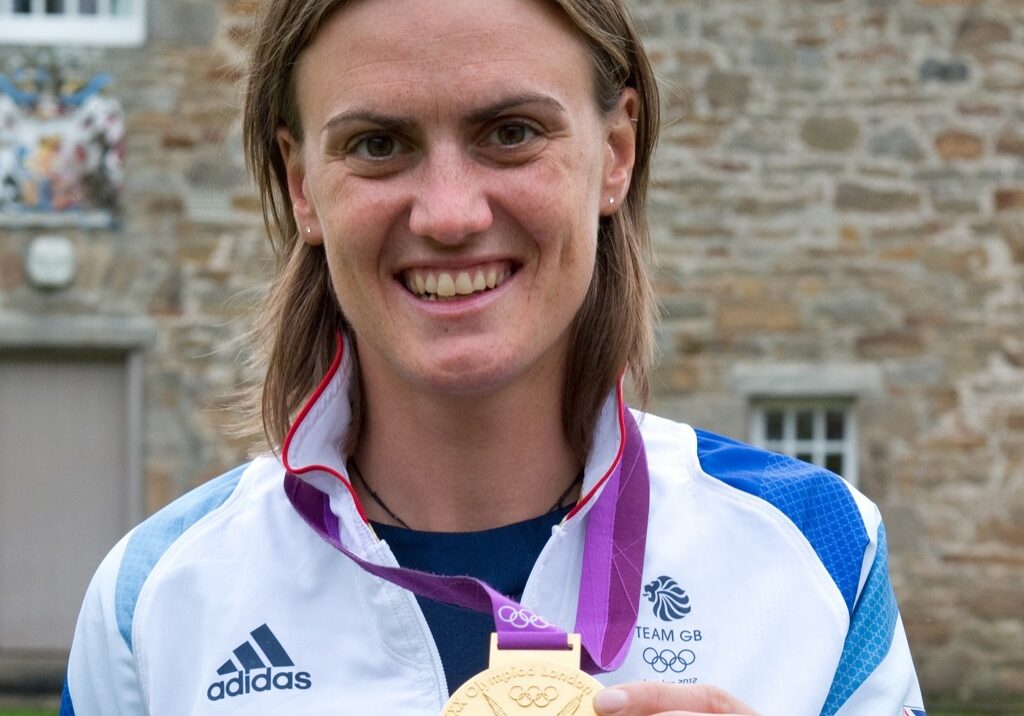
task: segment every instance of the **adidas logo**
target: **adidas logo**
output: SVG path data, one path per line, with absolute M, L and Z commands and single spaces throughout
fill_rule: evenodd
M 244 642 L 232 651 L 236 659 L 229 659 L 216 670 L 219 676 L 233 675 L 228 679 L 213 682 L 208 688 L 207 695 L 209 700 L 216 701 L 254 692 L 266 692 L 275 689 L 283 690 L 296 689 L 304 690 L 311 688 L 311 675 L 307 671 L 275 670 L 294 667 L 294 663 L 266 623 L 249 633 L 253 639 Z

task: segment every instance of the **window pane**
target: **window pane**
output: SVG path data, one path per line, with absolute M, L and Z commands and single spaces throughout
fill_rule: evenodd
M 799 411 L 796 416 L 796 438 L 799 440 L 811 440 L 813 437 L 813 428 L 814 416 L 812 411 Z
M 843 456 L 841 453 L 828 453 L 825 458 L 825 463 L 824 467 L 828 470 L 842 476 L 844 471 Z
M 770 410 L 765 413 L 765 436 L 767 440 L 783 440 L 783 435 L 784 415 L 782 411 Z
M 843 412 L 839 411 L 828 411 L 826 415 L 826 438 L 829 440 L 840 440 L 844 439 L 845 431 L 845 416 Z
M 2 71 L 4 48 L 8 43 L 50 45 L 58 44 L 58 38 L 69 44 L 83 43 L 92 46 L 135 46 L 145 39 L 146 29 L 144 0 L 0 0 L 0 74 Z M 200 4 L 208 0 L 191 0 Z M 0 184 L 4 173 L 0 167 Z M 5 23 L 4 16 L 11 18 Z M 52 60 L 43 59 L 44 64 Z M 4 152 L 0 146 L 0 156 Z M 0 196 L 4 192 L 0 186 Z
M 803 462 L 813 463 L 813 456 L 811 453 L 799 452 L 795 456 L 798 460 L 805 461 Z

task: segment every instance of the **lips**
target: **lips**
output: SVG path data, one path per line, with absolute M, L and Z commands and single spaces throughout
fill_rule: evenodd
M 495 289 L 504 283 L 513 273 L 513 266 L 507 260 L 480 264 L 465 268 L 455 269 L 425 268 L 408 269 L 402 272 L 401 279 L 406 288 L 413 294 L 426 300 L 455 300 L 462 297 Z

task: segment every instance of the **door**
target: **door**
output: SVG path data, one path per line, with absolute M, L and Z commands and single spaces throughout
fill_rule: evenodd
M 44 687 L 61 678 L 84 590 L 99 561 L 128 528 L 134 493 L 131 486 L 128 418 L 130 393 L 127 356 L 22 355 L 0 356 L 0 684 L 22 688 Z

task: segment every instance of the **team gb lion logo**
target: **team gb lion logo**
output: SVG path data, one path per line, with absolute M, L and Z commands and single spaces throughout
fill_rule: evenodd
M 660 576 L 643 587 L 643 595 L 653 604 L 653 611 L 656 616 L 665 621 L 671 621 L 681 619 L 691 612 L 690 599 L 674 579 L 667 576 Z

